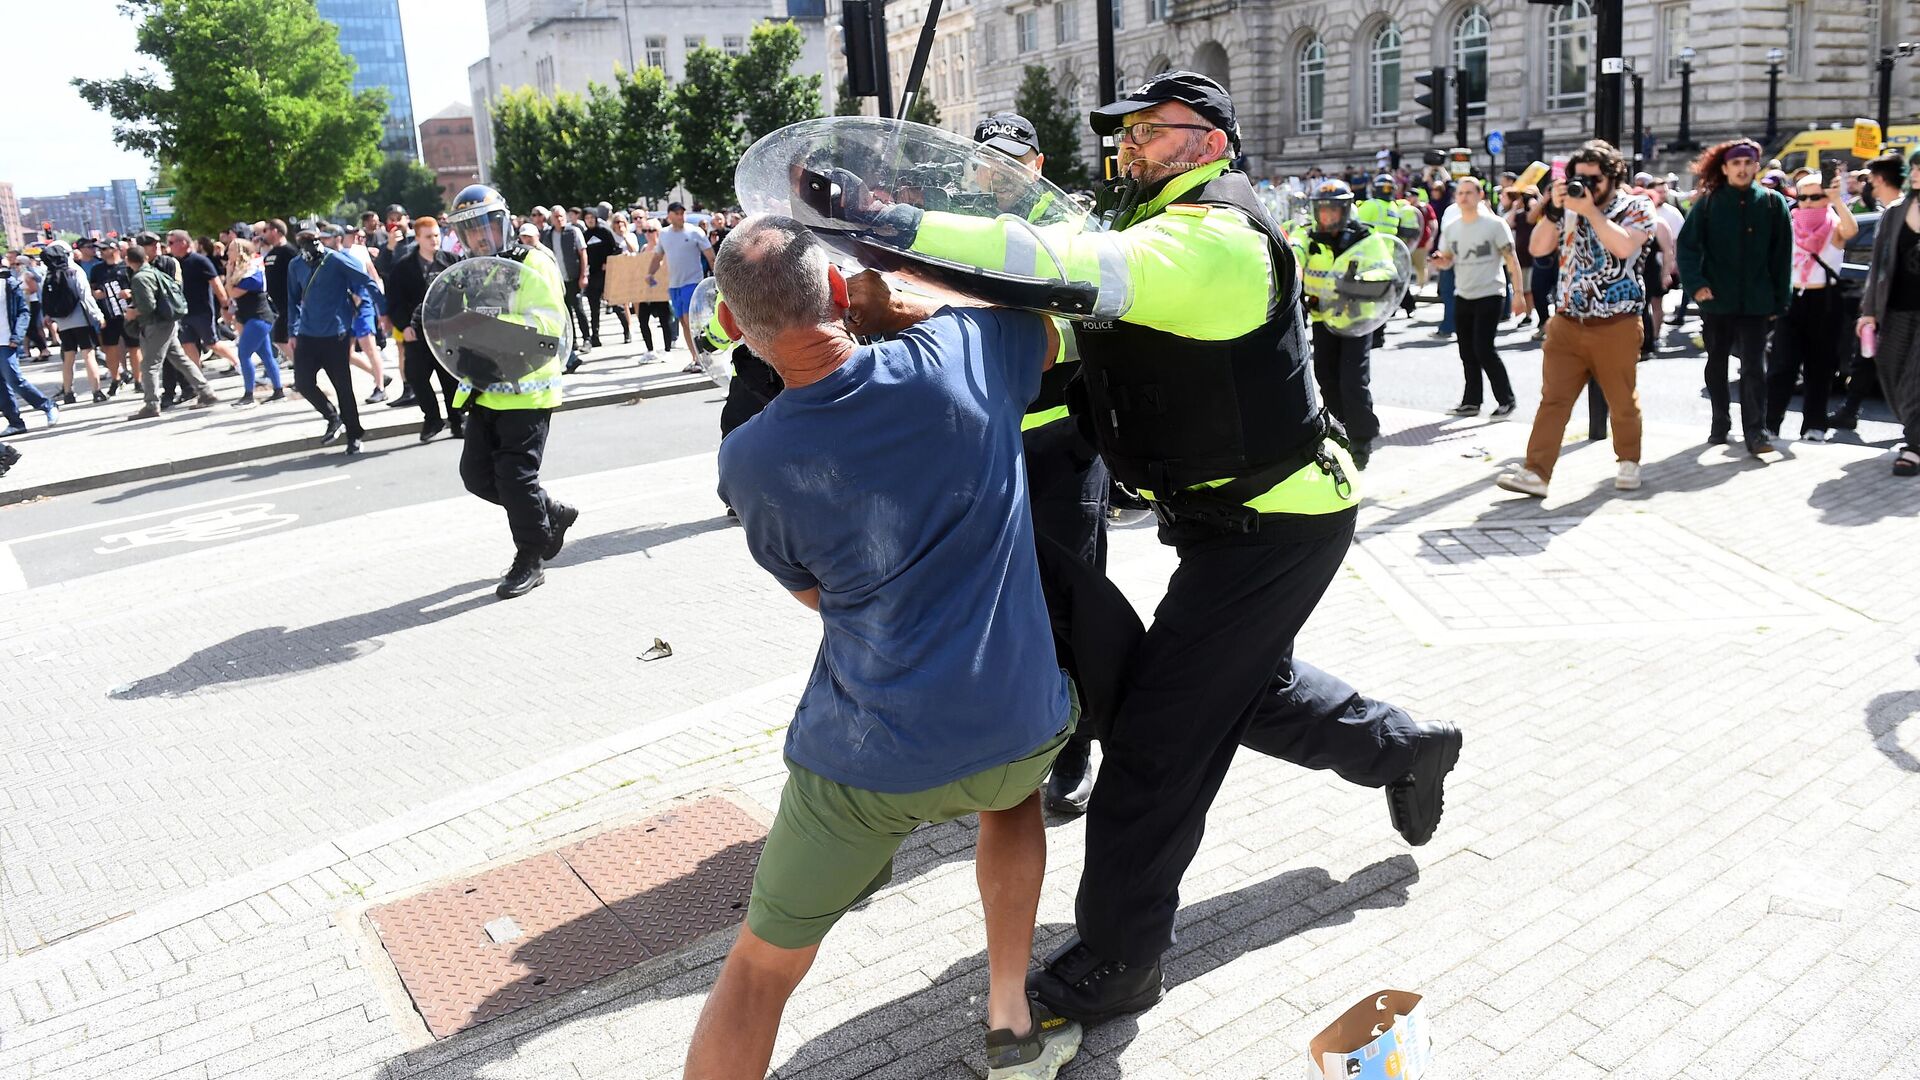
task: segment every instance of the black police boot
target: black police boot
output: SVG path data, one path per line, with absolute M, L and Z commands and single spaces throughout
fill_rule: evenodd
M 1043 791 L 1043 800 L 1046 808 L 1062 814 L 1079 815 L 1086 812 L 1093 787 L 1093 778 L 1090 766 L 1090 742 L 1077 737 L 1070 737 L 1056 757 Z
M 1122 1015 L 1142 1011 L 1158 1003 L 1164 992 L 1163 968 L 1157 959 L 1148 966 L 1134 966 L 1097 956 L 1076 936 L 1048 959 L 1045 966 L 1028 974 L 1027 991 L 1057 1014 L 1089 1026 Z
M 541 554 L 543 560 L 550 561 L 560 553 L 564 545 L 567 530 L 577 520 L 579 513 L 578 509 L 567 504 L 552 502 L 548 515 L 549 519 L 549 530 L 547 542 Z
M 501 599 L 509 599 L 523 595 L 544 582 L 540 552 L 530 548 L 518 549 L 513 562 L 496 587 L 496 596 Z
M 1386 792 L 1392 825 L 1410 845 L 1421 846 L 1431 839 L 1441 819 L 1444 807 L 1443 792 L 1445 777 L 1457 763 L 1463 743 L 1463 735 L 1457 727 L 1443 721 L 1417 721 L 1418 745 L 1416 760 L 1406 776 L 1387 785 Z

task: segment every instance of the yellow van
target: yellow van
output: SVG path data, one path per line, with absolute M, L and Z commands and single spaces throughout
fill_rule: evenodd
M 1853 126 L 1849 122 L 1846 126 L 1802 131 L 1789 135 L 1770 155 L 1780 160 L 1784 169 L 1789 172 L 1801 167 L 1820 168 L 1822 160 L 1845 158 L 1853 168 L 1862 167 L 1865 163 L 1851 157 L 1854 139 Z M 1889 151 L 1896 151 L 1905 156 L 1920 148 L 1920 125 L 1894 125 L 1883 139 L 1884 148 Z

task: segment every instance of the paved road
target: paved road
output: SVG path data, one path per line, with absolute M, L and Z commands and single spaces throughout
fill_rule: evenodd
M 0 509 L 0 592 L 56 583 L 266 533 L 314 525 L 460 494 L 457 466 L 461 444 L 444 438 L 426 446 L 398 439 L 371 444 L 368 452 L 352 460 L 336 451 L 298 454 L 183 476 L 144 481 Z M 564 413 L 557 420 L 542 473 L 554 479 L 675 458 L 712 449 L 718 442 L 718 390 Z

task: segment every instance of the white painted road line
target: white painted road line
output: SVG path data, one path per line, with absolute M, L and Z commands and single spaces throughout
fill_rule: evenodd
M 188 505 L 101 521 L 92 522 L 24 537 L 8 539 L 3 543 L 15 545 L 101 529 L 152 518 L 183 514 L 195 510 L 343 481 L 351 478 L 349 473 L 337 475 L 269 489 L 248 492 Z

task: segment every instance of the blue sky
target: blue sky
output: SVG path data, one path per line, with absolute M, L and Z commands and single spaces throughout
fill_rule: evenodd
M 112 120 L 90 108 L 68 83 L 73 76 L 110 77 L 141 67 L 146 59 L 135 52 L 135 24 L 121 13 L 115 0 L 64 0 L 60 3 L 7 5 L 6 32 L 11 57 L 8 104 L 0 124 L 0 181 L 11 182 L 22 197 L 54 195 L 130 176 L 144 185 L 153 167 L 145 157 L 122 150 L 112 140 Z M 418 120 L 467 97 L 466 69 L 488 51 L 483 0 L 399 0 L 407 42 L 411 91 Z

